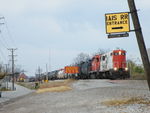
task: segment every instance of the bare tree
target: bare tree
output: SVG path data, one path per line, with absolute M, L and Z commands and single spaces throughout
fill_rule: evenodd
M 84 62 L 90 59 L 90 56 L 89 55 L 84 53 L 79 53 L 81 54 L 78 54 L 76 58 L 74 60 L 74 64 L 78 64 L 82 62 Z
M 103 49 L 99 48 L 98 51 L 93 54 L 93 57 L 95 55 L 107 53 L 109 50 L 110 49 Z

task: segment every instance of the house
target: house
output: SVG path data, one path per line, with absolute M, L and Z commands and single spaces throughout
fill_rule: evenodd
M 23 73 L 22 73 L 18 76 L 17 81 L 22 82 L 28 81 L 28 76 Z

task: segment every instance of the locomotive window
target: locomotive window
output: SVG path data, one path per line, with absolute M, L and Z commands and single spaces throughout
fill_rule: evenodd
M 98 61 L 96 62 L 99 62 L 99 58 L 95 59 Z
M 121 55 L 126 55 L 126 53 L 122 53 Z
M 112 56 L 112 53 L 109 54 Z
M 103 56 L 102 58 L 103 62 L 105 60 L 105 56 Z
M 115 56 L 120 55 L 118 53 L 114 53 Z

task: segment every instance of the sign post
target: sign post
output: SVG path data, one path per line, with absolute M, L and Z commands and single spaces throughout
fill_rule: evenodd
M 142 60 L 143 62 L 145 73 L 147 77 L 147 80 L 149 88 L 150 90 L 150 63 L 148 58 L 148 54 L 147 53 L 145 44 L 141 28 L 137 12 L 134 0 L 128 0 L 128 3 L 132 18 L 134 27 L 137 40 L 139 48 L 141 55 Z

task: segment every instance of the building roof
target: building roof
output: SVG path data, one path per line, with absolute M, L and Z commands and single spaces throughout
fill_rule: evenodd
M 22 73 L 18 76 L 18 80 L 20 78 L 28 79 L 28 76 L 23 73 Z

